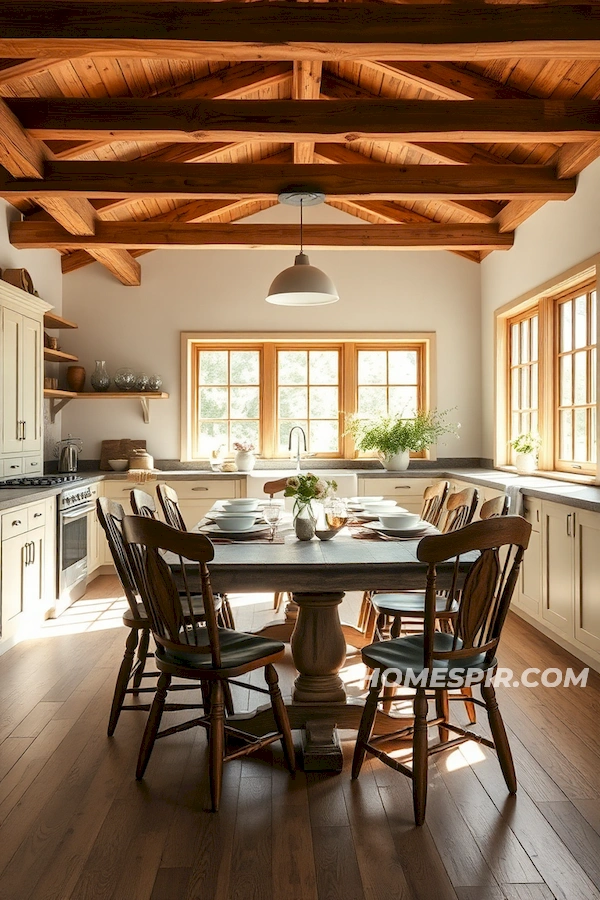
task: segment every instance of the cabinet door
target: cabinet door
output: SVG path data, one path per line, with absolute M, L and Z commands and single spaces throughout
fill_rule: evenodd
M 41 322 L 27 317 L 23 317 L 21 351 L 22 390 L 21 411 L 20 418 L 24 421 L 22 447 L 23 451 L 30 451 L 41 450 L 41 426 L 42 404 L 41 398 L 42 384 L 41 366 L 42 362 L 41 331 Z
M 577 514 L 577 525 L 575 546 L 576 550 L 575 571 L 576 576 L 575 599 L 575 638 L 600 654 L 600 514 L 580 509 Z
M 44 574 L 45 566 L 44 547 L 45 527 L 40 527 L 28 532 L 25 536 L 28 549 L 25 556 L 26 564 L 23 570 L 23 612 L 34 620 L 39 619 L 43 611 L 44 587 Z
M 27 539 L 27 535 L 20 535 L 2 541 L 2 637 L 6 638 L 15 634 L 18 628 L 19 616 L 24 612 L 24 575 L 27 550 L 25 546 Z
M 7 308 L 2 308 L 2 325 L 1 338 L 2 354 L 1 367 L 2 389 L 2 453 L 20 453 L 23 448 L 23 442 L 21 438 L 21 410 L 22 378 L 20 364 L 20 352 L 23 317 L 19 314 Z
M 542 618 L 554 627 L 566 637 L 573 637 L 574 587 L 574 539 L 577 514 L 574 509 L 564 505 L 543 502 L 542 507 L 542 520 L 544 580 Z
M 523 516 L 532 526 L 529 544 L 524 556 L 513 601 L 514 605 L 521 608 L 536 617 L 540 617 L 542 592 L 542 545 L 540 529 L 541 525 L 541 501 L 525 498 L 523 510 Z

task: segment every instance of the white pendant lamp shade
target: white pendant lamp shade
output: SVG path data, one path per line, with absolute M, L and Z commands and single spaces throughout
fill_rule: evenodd
M 301 252 L 296 256 L 294 265 L 282 271 L 274 280 L 271 285 L 266 299 L 269 303 L 285 306 L 314 306 L 330 304 L 339 300 L 339 296 L 331 279 L 319 269 L 310 265 L 309 258 L 305 253 Z
M 279 201 L 285 205 L 300 206 L 300 252 L 295 258 L 294 265 L 282 271 L 274 280 L 269 289 L 266 301 L 272 304 L 284 306 L 319 306 L 333 303 L 339 300 L 339 295 L 331 279 L 319 269 L 310 265 L 309 258 L 303 251 L 303 209 L 305 205 L 311 206 L 323 202 L 324 196 L 321 192 L 297 191 L 285 192 L 279 195 Z

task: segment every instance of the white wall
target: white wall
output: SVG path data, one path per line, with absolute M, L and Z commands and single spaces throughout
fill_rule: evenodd
M 336 304 L 312 310 L 267 305 L 264 298 L 273 276 L 293 262 L 294 249 L 284 251 L 262 250 L 159 251 L 141 258 L 142 284 L 140 288 L 122 287 L 98 263 L 64 277 L 64 315 L 79 323 L 79 331 L 64 335 L 64 348 L 76 352 L 90 377 L 96 359 L 105 359 L 110 373 L 123 366 L 161 375 L 171 398 L 151 405 L 151 425 L 144 426 L 138 402 L 72 402 L 63 411 L 63 434 L 70 432 L 84 439 L 84 458 L 99 458 L 100 440 L 124 437 L 147 439 L 149 451 L 159 458 L 179 458 L 180 331 L 188 331 L 376 331 L 436 331 L 438 336 L 437 406 L 441 409 L 457 406 L 462 427 L 460 443 L 451 437 L 439 450 L 440 456 L 480 456 L 480 278 L 478 265 L 446 252 L 364 251 L 349 250 L 310 252 L 311 262 L 331 275 L 342 299 Z M 307 211 L 306 221 L 352 221 L 356 220 L 327 206 Z M 260 221 L 297 222 L 295 211 L 278 207 L 253 217 Z
M 0 198 L 0 269 L 17 268 L 26 268 L 33 279 L 34 286 L 41 298 L 50 304 L 60 313 L 62 306 L 62 278 L 59 254 L 52 250 L 18 250 L 9 243 L 8 228 L 10 221 L 20 220 L 20 212 Z M 44 423 L 45 459 L 51 458 L 55 441 L 60 439 L 60 414 L 54 424 L 50 423 L 48 413 L 48 404 L 45 404 Z M 46 368 L 49 375 L 56 376 L 58 372 L 58 365 L 52 365 Z
M 483 456 L 491 458 L 493 454 L 494 408 L 494 310 L 582 262 L 600 251 L 600 159 L 580 174 L 576 195 L 566 202 L 550 202 L 517 229 L 514 247 L 507 253 L 493 253 L 481 264 L 482 324 Z

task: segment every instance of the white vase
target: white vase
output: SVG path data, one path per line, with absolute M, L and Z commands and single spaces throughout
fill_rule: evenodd
M 525 475 L 531 474 L 536 471 L 537 458 L 535 453 L 517 453 L 515 462 L 517 471 L 518 474 Z
M 296 511 L 293 520 L 295 533 L 298 540 L 305 541 L 309 541 L 315 536 L 316 522 L 316 516 L 311 504 L 301 505 Z
M 256 459 L 255 455 L 250 451 L 237 451 L 235 457 L 235 461 L 238 471 L 243 472 L 248 472 L 252 471 L 255 465 Z
M 391 471 L 404 471 L 408 468 L 410 456 L 410 450 L 405 450 L 393 455 L 389 455 L 379 454 L 379 458 L 386 470 Z

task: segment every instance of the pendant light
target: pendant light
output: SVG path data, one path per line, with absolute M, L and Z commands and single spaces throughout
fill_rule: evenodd
M 313 306 L 330 304 L 339 300 L 339 296 L 331 279 L 318 268 L 311 266 L 308 258 L 303 249 L 303 210 L 305 206 L 312 206 L 322 203 L 325 198 L 325 194 L 314 191 L 286 191 L 279 195 L 279 202 L 288 205 L 300 207 L 300 252 L 295 258 L 294 265 L 282 271 L 274 280 L 270 286 L 266 301 L 272 304 L 286 306 Z

